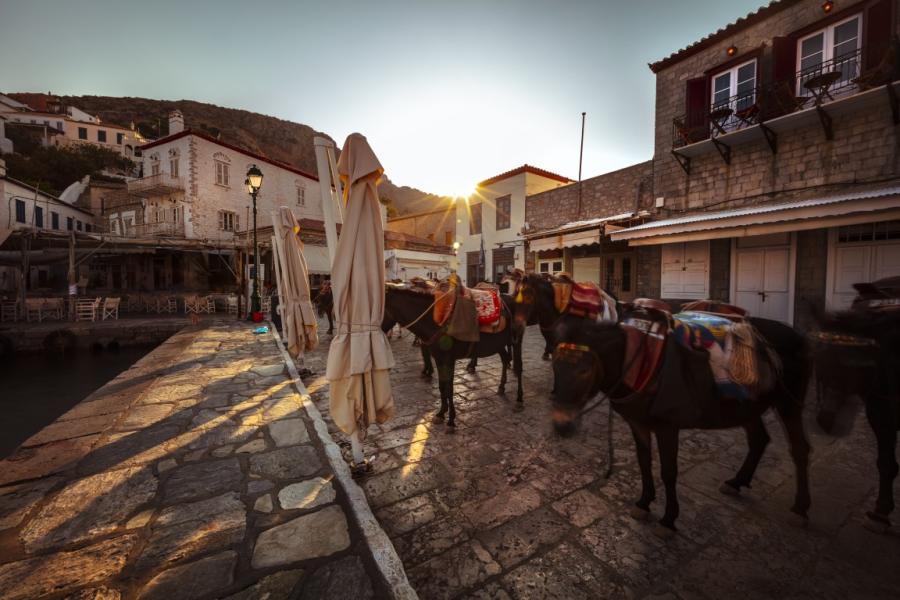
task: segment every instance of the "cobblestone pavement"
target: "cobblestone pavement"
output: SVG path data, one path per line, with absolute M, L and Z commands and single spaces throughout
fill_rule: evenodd
M 606 406 L 588 415 L 575 437 L 561 440 L 551 432 L 547 399 L 551 380 L 550 364 L 541 360 L 543 341 L 535 327 L 529 329 L 525 346 L 525 411 L 513 412 L 515 383 L 506 399 L 496 396 L 500 370 L 499 358 L 483 360 L 475 374 L 465 373 L 465 363 L 458 363 L 456 375 L 457 433 L 450 435 L 429 420 L 440 402 L 436 382 L 420 379 L 421 361 L 408 333 L 392 342 L 397 365 L 392 375 L 398 416 L 382 426 L 373 426 L 366 441 L 367 452 L 374 455 L 375 472 L 362 482 L 372 507 L 400 554 L 411 582 L 422 598 L 651 598 L 672 600 L 682 598 L 900 598 L 900 532 L 878 535 L 861 527 L 862 512 L 873 505 L 876 480 L 874 438 L 862 414 L 847 435 L 838 439 L 820 433 L 810 421 L 812 506 L 808 530 L 790 524 L 789 512 L 794 486 L 793 469 L 780 426 L 770 413 L 766 419 L 772 439 L 752 487 L 737 498 L 720 495 L 718 486 L 737 471 L 746 451 L 743 431 L 684 431 L 681 436 L 679 490 L 681 506 L 678 535 L 666 542 L 654 536 L 649 523 L 633 521 L 626 511 L 638 495 L 639 478 L 630 431 L 619 416 L 615 421 L 615 473 L 606 480 Z M 327 389 L 321 376 L 305 381 L 319 408 L 327 417 Z M 305 365 L 323 375 L 327 335 L 320 350 Z M 665 492 L 658 481 L 659 497 L 652 510 L 661 517 Z M 329 421 L 335 440 L 343 438 Z
M 183 330 L 29 440 L 10 459 L 0 462 L 0 599 L 9 600 L 42 598 L 184 600 L 196 599 L 369 598 L 386 594 L 366 545 L 348 510 L 346 494 L 336 482 L 271 335 L 253 335 L 249 325 L 235 322 Z

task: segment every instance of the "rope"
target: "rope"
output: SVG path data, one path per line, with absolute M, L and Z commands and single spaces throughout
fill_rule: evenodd
M 401 328 L 407 329 L 425 317 L 440 299 L 456 290 L 453 288 L 444 292 L 441 292 L 440 296 L 436 296 L 434 300 L 416 319 L 409 323 L 405 325 L 400 324 Z

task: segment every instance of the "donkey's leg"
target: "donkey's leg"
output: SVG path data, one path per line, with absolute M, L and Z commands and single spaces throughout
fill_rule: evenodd
M 447 422 L 447 433 L 455 433 L 455 417 L 456 415 L 454 399 L 454 385 L 453 385 L 455 373 L 454 365 L 456 361 L 452 361 L 448 370 L 448 378 L 445 387 L 447 401 L 449 405 L 449 416 Z
M 543 360 L 547 361 L 551 360 L 552 356 L 552 342 L 551 338 L 552 334 L 550 330 L 544 330 L 542 327 L 541 331 L 543 336 L 545 340 L 545 348 L 542 357 Z
M 478 357 L 476 356 L 478 355 L 473 353 L 467 366 L 467 372 L 472 373 L 476 371 Z
M 680 511 L 677 495 L 678 449 L 678 443 L 679 429 L 669 426 L 657 428 L 656 434 L 658 449 L 660 456 L 660 472 L 666 491 L 666 504 L 664 516 L 658 523 L 663 527 L 657 527 L 654 532 L 661 537 L 669 537 L 676 530 L 675 523 Z
M 433 368 L 431 356 L 430 352 L 428 348 L 424 343 L 420 343 L 420 351 L 423 362 L 423 369 L 422 374 L 424 377 L 431 378 L 433 374 Z
M 720 487 L 721 492 L 728 495 L 739 495 L 741 487 L 751 487 L 751 482 L 759 462 L 770 440 L 769 436 L 762 420 L 759 415 L 744 425 L 748 444 L 748 453 L 743 463 L 735 477 L 723 483 Z
M 647 520 L 650 516 L 650 505 L 655 499 L 655 486 L 652 471 L 651 438 L 651 433 L 649 427 L 635 423 L 629 422 L 635 442 L 638 463 L 640 468 L 642 484 L 642 491 L 640 497 L 630 512 L 631 516 L 636 519 Z
M 501 359 L 501 376 L 497 394 L 502 396 L 505 395 L 505 389 L 507 381 L 508 373 L 509 353 L 507 347 L 503 346 L 498 352 Z
M 333 310 L 328 310 L 327 315 L 329 326 L 327 333 L 328 335 L 332 335 L 333 333 L 333 321 L 334 319 Z
M 438 385 L 441 398 L 441 404 L 439 412 L 433 418 L 433 423 L 442 423 L 448 408 L 447 384 L 452 376 L 454 365 L 452 358 L 440 353 L 435 359 L 438 372 Z
M 895 507 L 893 495 L 893 483 L 898 474 L 898 463 L 896 457 L 897 433 L 897 414 L 891 398 L 870 395 L 866 400 L 866 414 L 877 440 L 877 466 L 879 474 L 879 490 L 874 511 L 868 511 L 867 516 L 869 520 L 868 527 L 877 531 L 885 531 L 890 525 L 889 515 Z
M 776 407 L 783 423 L 790 446 L 791 455 L 794 463 L 796 476 L 796 488 L 795 499 L 791 511 L 800 517 L 797 525 L 804 526 L 808 523 L 807 513 L 811 503 L 809 487 L 809 475 L 808 471 L 809 463 L 810 445 L 806 437 L 802 417 L 802 406 L 795 406 L 778 403 Z
M 522 340 L 520 337 L 513 346 L 513 365 L 517 380 L 517 409 L 523 409 L 523 385 L 522 381 L 523 375 Z

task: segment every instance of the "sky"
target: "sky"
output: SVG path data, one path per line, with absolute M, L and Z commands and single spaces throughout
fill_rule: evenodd
M 365 134 L 393 182 L 444 195 L 467 196 L 479 181 L 526 163 L 577 179 L 582 112 L 586 112 L 583 177 L 587 178 L 652 158 L 655 78 L 647 66 L 763 5 L 765 0 L 448 0 L 277 1 L 273 0 L 0 0 L 0 91 L 51 91 L 56 94 L 87 94 L 193 100 L 249 110 L 303 123 L 332 136 L 340 144 L 352 131 Z

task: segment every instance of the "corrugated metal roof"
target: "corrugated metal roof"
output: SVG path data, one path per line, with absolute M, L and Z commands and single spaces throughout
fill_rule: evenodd
M 814 198 L 786 203 L 768 204 L 724 211 L 705 213 L 697 213 L 675 218 L 649 222 L 616 232 L 618 235 L 658 228 L 708 221 L 714 221 L 729 218 L 771 213 L 786 210 L 827 205 L 856 200 L 871 199 L 894 195 L 900 195 L 900 184 L 894 186 L 826 197 Z
M 578 229 L 601 225 L 608 222 L 621 220 L 630 218 L 634 216 L 634 212 L 630 212 L 621 214 L 584 220 L 570 222 L 552 229 L 544 230 L 532 233 L 527 235 L 528 238 L 535 237 L 539 237 L 571 231 Z

